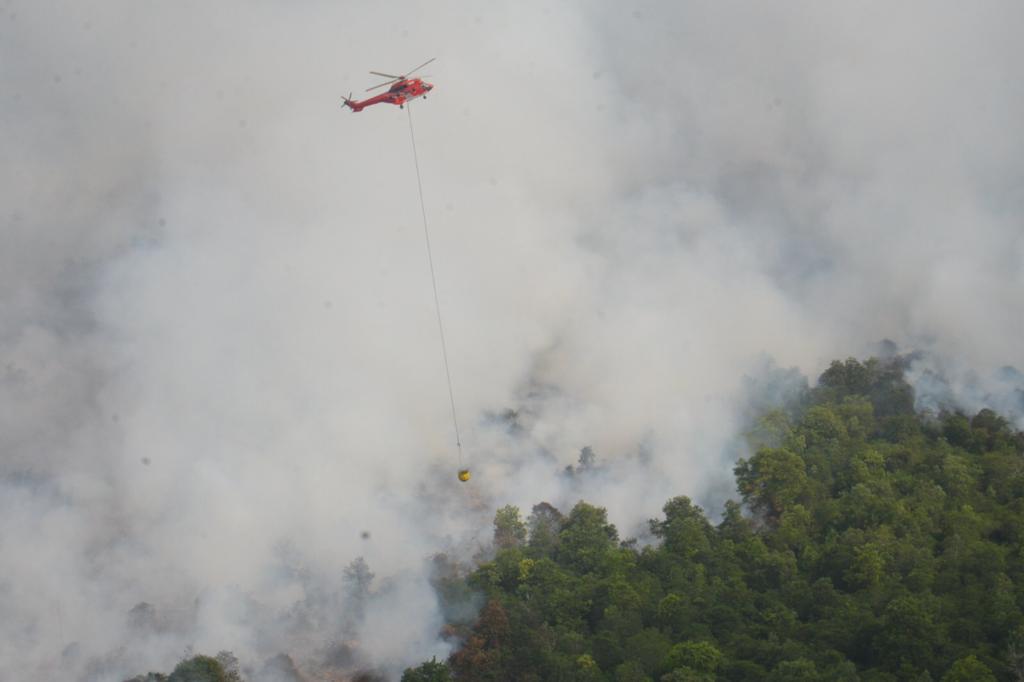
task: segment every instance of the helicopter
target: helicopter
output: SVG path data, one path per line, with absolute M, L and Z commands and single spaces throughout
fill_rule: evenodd
M 437 58 L 433 58 L 402 75 L 389 74 L 370 70 L 370 74 L 385 77 L 391 79 L 383 83 L 370 87 L 365 91 L 369 92 L 387 86 L 391 86 L 386 92 L 364 100 L 358 101 L 351 99 L 352 93 L 347 97 L 342 97 L 344 106 L 348 106 L 354 112 L 358 112 L 368 106 L 380 103 L 397 104 L 400 108 L 404 108 L 404 103 L 418 97 L 426 98 L 426 94 L 433 89 L 433 85 L 424 81 L 420 78 L 409 78 L 410 75 L 432 62 Z

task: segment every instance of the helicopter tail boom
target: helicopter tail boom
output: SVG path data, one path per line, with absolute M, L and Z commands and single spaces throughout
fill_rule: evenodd
M 353 112 L 357 112 L 361 111 L 366 106 L 365 104 L 351 99 L 351 92 L 349 97 L 343 97 L 343 105 L 349 107 Z

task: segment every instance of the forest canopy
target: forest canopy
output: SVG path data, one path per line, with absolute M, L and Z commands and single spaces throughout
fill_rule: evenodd
M 434 587 L 448 620 L 442 634 L 455 648 L 448 661 L 429 660 L 405 671 L 402 682 L 499 681 L 661 682 L 746 681 L 967 681 L 1024 680 L 1024 435 L 994 411 L 918 413 L 900 359 L 833 362 L 814 387 L 756 417 L 748 431 L 749 455 L 734 463 L 737 498 L 727 501 L 714 523 L 700 506 L 681 494 L 665 502 L 644 543 L 622 538 L 603 508 L 582 500 L 566 511 L 541 500 L 527 512 L 508 505 L 494 515 L 492 552 L 468 569 L 440 554 L 434 557 Z M 131 681 L 210 682 L 243 678 L 234 657 L 224 651 L 215 659 L 199 656 L 184 661 L 167 677 L 154 672 Z M 285 655 L 286 666 L 266 667 L 258 679 L 306 680 Z M 585 447 L 580 464 L 592 465 L 596 453 Z M 465 609 L 475 599 L 482 608 Z
M 717 524 L 686 496 L 669 499 L 649 529 L 657 541 L 643 547 L 621 539 L 602 508 L 582 501 L 565 513 L 542 501 L 526 514 L 511 505 L 498 510 L 494 520 L 494 556 L 467 574 L 439 579 L 439 595 L 452 597 L 470 589 L 484 595 L 485 605 L 473 622 L 452 622 L 449 630 L 460 646 L 444 666 L 434 661 L 406 671 L 405 680 L 570 680 L 615 682 L 725 680 L 1024 680 L 1024 560 L 1024 436 L 993 411 L 918 414 L 899 359 L 834 362 L 793 404 L 762 414 L 748 433 L 751 454 L 734 465 L 738 499 L 727 502 Z

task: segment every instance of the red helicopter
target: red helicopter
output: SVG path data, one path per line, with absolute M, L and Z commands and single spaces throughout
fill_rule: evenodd
M 351 92 L 348 98 L 343 97 L 344 104 L 357 113 L 368 106 L 380 103 L 398 104 L 400 108 L 404 108 L 404 103 L 418 97 L 424 97 L 435 86 L 424 81 L 420 78 L 409 78 L 410 75 L 432 62 L 437 58 L 432 58 L 403 75 L 396 75 L 370 71 L 371 74 L 386 77 L 390 80 L 367 89 L 367 92 L 390 85 L 392 86 L 384 93 L 361 101 L 351 100 Z

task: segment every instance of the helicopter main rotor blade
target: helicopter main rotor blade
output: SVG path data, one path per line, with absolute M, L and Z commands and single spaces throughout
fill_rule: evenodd
M 388 78 L 393 79 L 400 79 L 404 77 L 402 76 L 373 71 L 370 71 L 371 74 Z
M 407 72 L 406 76 L 407 76 L 413 73 L 434 61 L 436 57 L 428 60 L 422 64 Z
M 391 85 L 402 80 L 401 78 L 395 78 L 395 79 L 376 85 L 366 89 L 366 93 L 376 89 Z

